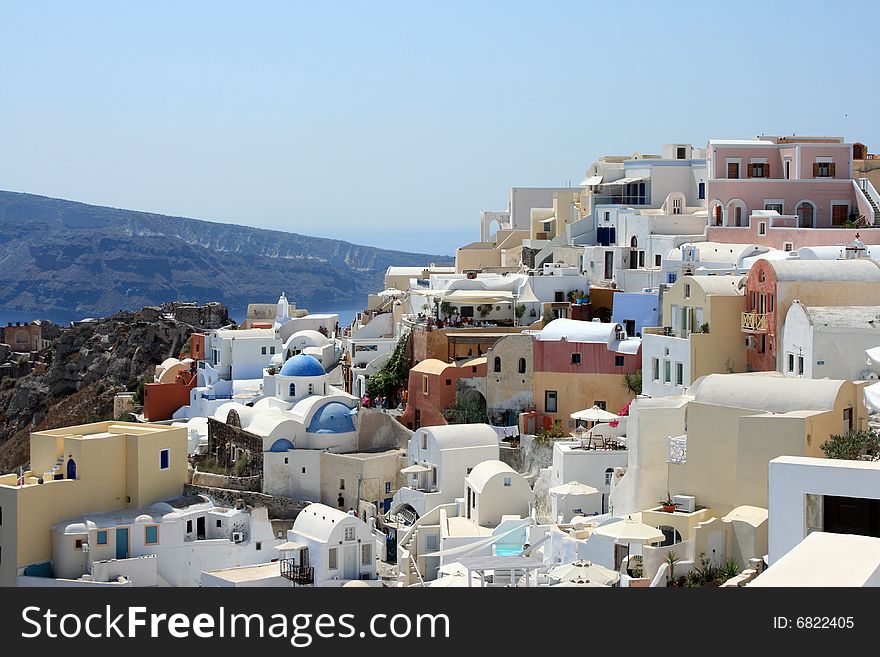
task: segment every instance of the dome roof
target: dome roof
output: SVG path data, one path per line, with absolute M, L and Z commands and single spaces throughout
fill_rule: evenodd
M 330 402 L 320 407 L 314 414 L 307 430 L 310 433 L 330 433 L 334 434 L 355 432 L 355 429 L 352 416 L 357 414 L 357 409 L 350 408 L 339 402 Z
M 294 377 L 306 377 L 325 376 L 324 368 L 318 360 L 312 356 L 304 354 L 299 354 L 292 357 L 285 362 L 280 371 L 280 375 Z

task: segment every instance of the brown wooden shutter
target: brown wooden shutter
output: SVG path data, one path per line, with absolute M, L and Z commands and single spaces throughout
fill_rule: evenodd
M 752 176 L 752 169 L 753 165 L 751 163 L 747 163 L 745 166 L 745 177 L 747 178 L 751 178 Z
M 818 177 L 819 173 L 819 164 L 817 163 L 813 163 L 813 176 L 814 178 Z
M 835 177 L 835 162 L 834 164 L 833 162 L 829 164 L 829 173 L 832 178 Z
M 764 164 L 764 177 L 766 178 L 770 178 L 770 169 L 769 162 L 768 162 Z

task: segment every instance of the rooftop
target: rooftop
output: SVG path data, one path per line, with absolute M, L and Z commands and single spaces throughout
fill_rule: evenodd
M 852 329 L 859 329 L 867 331 L 880 331 L 880 306 L 802 306 L 802 307 L 810 322 L 818 332 Z

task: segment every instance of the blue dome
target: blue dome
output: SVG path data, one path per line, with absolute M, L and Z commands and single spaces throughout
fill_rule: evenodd
M 292 357 L 285 362 L 281 368 L 280 375 L 294 377 L 304 377 L 325 376 L 324 368 L 318 360 L 312 356 L 304 354 L 299 354 Z
M 308 428 L 307 432 L 315 434 L 330 434 L 349 433 L 355 431 L 353 420 L 353 415 L 357 415 L 357 409 L 352 409 L 339 402 L 330 402 L 320 408 L 316 411 Z

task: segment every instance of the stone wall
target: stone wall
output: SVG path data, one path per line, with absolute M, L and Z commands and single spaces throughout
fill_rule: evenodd
M 256 492 L 235 490 L 190 484 L 185 484 L 184 489 L 184 495 L 200 494 L 208 497 L 216 504 L 232 508 L 239 500 L 252 507 L 263 507 L 267 509 L 270 519 L 293 520 L 304 507 L 308 506 L 311 502 L 284 497 L 274 496 Z
M 195 471 L 192 476 L 192 484 L 213 488 L 219 488 L 231 490 L 261 492 L 262 479 L 260 476 L 238 477 L 213 473 Z
M 248 452 L 248 462 L 246 470 L 242 474 L 246 476 L 262 476 L 263 470 L 263 449 L 262 438 L 238 427 L 237 414 L 231 411 L 227 423 L 221 422 L 213 418 L 208 418 L 208 453 L 216 456 L 217 464 L 221 467 L 232 467 L 234 463 L 235 447 Z
M 358 451 L 368 451 L 399 448 L 406 449 L 412 434 L 410 430 L 399 422 L 392 416 L 379 409 L 363 408 L 359 411 Z

